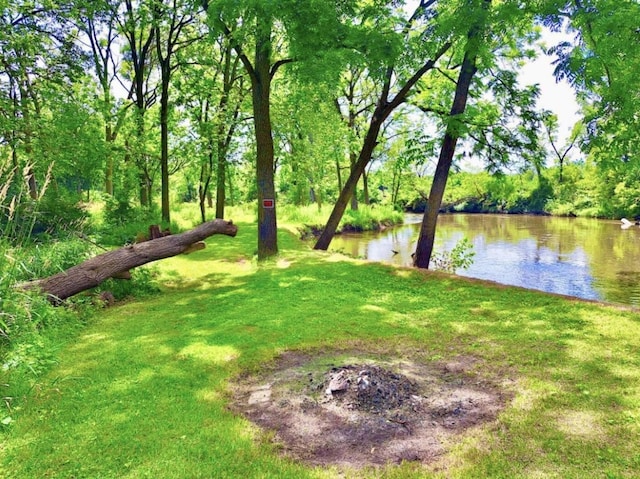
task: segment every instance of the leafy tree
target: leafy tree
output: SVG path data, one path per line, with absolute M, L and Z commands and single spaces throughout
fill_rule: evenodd
M 559 145 L 556 132 L 558 127 L 558 116 L 550 112 L 544 112 L 542 116 L 542 123 L 549 143 L 557 161 L 559 166 L 559 173 L 558 182 L 563 183 L 563 170 L 565 162 L 569 154 L 576 146 L 584 130 L 582 122 L 577 122 L 573 127 L 570 135 L 563 145 Z
M 206 35 L 198 42 L 191 45 L 181 56 L 185 67 L 178 72 L 179 102 L 184 105 L 189 113 L 189 120 L 195 127 L 191 130 L 196 142 L 195 151 L 199 159 L 197 163 L 198 193 L 201 220 L 205 221 L 207 203 L 212 208 L 212 188 L 215 188 L 216 198 L 215 212 L 216 218 L 223 218 L 227 196 L 230 157 L 238 128 L 247 115 L 242 114 L 247 93 L 246 83 L 239 57 L 235 53 L 229 40 L 223 35 L 205 26 Z
M 487 22 L 487 17 L 491 4 L 491 0 L 482 0 L 482 3 L 473 5 L 476 9 L 472 11 L 473 22 L 469 29 L 467 40 L 464 50 L 464 55 L 457 80 L 455 93 L 450 113 L 450 119 L 448 123 L 428 200 L 426 209 L 421 227 L 414 258 L 414 265 L 419 268 L 428 268 L 433 249 L 437 218 L 444 193 L 455 150 L 456 144 L 461 134 L 461 127 L 458 117 L 464 113 L 473 78 L 477 71 L 477 60 L 482 43 Z
M 611 187 L 625 183 L 629 187 L 637 181 L 637 172 L 640 167 L 640 135 L 640 118 L 637 113 L 640 108 L 640 78 L 637 73 L 640 68 L 640 33 L 637 20 L 640 16 L 640 4 L 634 0 L 609 1 L 604 0 L 555 1 L 554 7 L 544 19 L 548 26 L 557 30 L 565 28 L 574 35 L 574 41 L 565 41 L 551 48 L 549 53 L 556 56 L 556 76 L 560 79 L 567 79 L 577 91 L 582 108 L 585 136 L 580 148 L 597 162 L 602 176 L 612 182 Z M 617 196 L 622 192 L 619 188 L 609 193 Z
M 123 73 L 130 82 L 128 98 L 132 100 L 134 104 L 135 138 L 128 142 L 129 153 L 138 169 L 140 193 L 140 205 L 150 207 L 152 203 L 152 190 L 154 171 L 156 167 L 156 163 L 146 149 L 146 139 L 145 114 L 155 104 L 157 97 L 156 89 L 151 76 L 154 60 L 153 55 L 156 29 L 153 22 L 152 11 L 150 0 L 137 2 L 130 0 L 125 0 L 123 11 L 118 10 L 117 18 L 121 35 L 125 38 L 126 42 L 124 50 Z
M 296 205 L 305 205 L 315 201 L 320 208 L 327 199 L 327 193 L 335 190 L 336 179 L 333 173 L 335 163 L 346 151 L 348 133 L 336 111 L 331 100 L 331 92 L 319 85 L 311 85 L 291 80 L 278 89 L 275 110 L 279 113 L 274 124 L 275 134 L 277 140 L 281 191 L 287 194 L 287 200 Z
M 344 186 L 321 235 L 313 248 L 324 250 L 328 248 L 346 208 L 347 204 L 354 193 L 357 182 L 371 160 L 383 124 L 395 110 L 405 101 L 416 84 L 425 74 L 433 69 L 438 61 L 451 47 L 449 40 L 433 29 L 434 25 L 430 22 L 436 14 L 432 7 L 437 2 L 433 1 L 421 1 L 411 16 L 407 19 L 390 14 L 388 8 L 380 8 L 375 11 L 379 16 L 372 19 L 366 18 L 373 13 L 367 10 L 364 22 L 374 26 L 375 31 L 404 44 L 400 46 L 394 42 L 381 44 L 387 47 L 376 51 L 376 45 L 380 48 L 380 41 L 372 46 L 369 71 L 378 83 L 378 95 L 358 157 Z
M 226 36 L 240 59 L 251 81 L 252 100 L 256 146 L 256 177 L 258 208 L 258 258 L 263 259 L 278 253 L 274 173 L 274 144 L 271 113 L 271 91 L 274 78 L 283 65 L 294 62 L 303 62 L 310 67 L 321 59 L 322 53 L 342 45 L 341 37 L 345 33 L 340 22 L 342 15 L 349 13 L 349 6 L 340 1 L 313 0 L 302 3 L 291 0 L 266 1 L 202 0 L 208 12 L 211 25 Z
M 118 27 L 118 2 L 111 0 L 100 1 L 79 1 L 73 2 L 69 20 L 83 35 L 78 39 L 89 52 L 100 92 L 97 109 L 101 113 L 104 124 L 104 139 L 107 146 L 105 154 L 104 189 L 108 195 L 114 195 L 114 176 L 116 161 L 115 157 L 118 150 L 115 143 L 125 119 L 126 111 L 133 103 L 117 97 L 114 91 L 114 85 L 123 87 L 121 79 L 118 43 L 120 38 Z
M 375 85 L 369 77 L 365 67 L 358 65 L 350 65 L 343 75 L 342 96 L 336 100 L 336 107 L 348 129 L 350 134 L 350 141 L 348 146 L 349 170 L 352 171 L 355 167 L 358 155 L 358 149 L 362 141 L 363 130 L 366 126 L 368 116 L 372 114 L 376 102 L 375 93 Z M 355 188 L 351 200 L 351 210 L 358 210 L 358 203 L 357 192 Z M 363 179 L 365 178 L 363 170 Z M 340 167 L 338 164 L 338 172 Z
M 56 3 L 15 0 L 6 0 L 0 13 L 0 101 L 2 105 L 0 116 L 0 137 L 10 148 L 13 165 L 24 169 L 31 198 L 35 200 L 38 196 L 37 177 L 38 169 L 43 176 L 49 166 L 35 155 L 34 146 L 38 133 L 43 111 L 47 108 L 47 99 L 42 95 L 45 90 L 51 91 L 55 86 L 58 95 L 66 95 L 65 89 L 83 72 L 84 60 L 68 31 L 63 26 L 64 20 L 55 12 Z
M 189 26 L 195 22 L 195 12 L 191 2 L 184 0 L 154 0 L 152 6 L 153 28 L 153 36 L 155 40 L 156 54 L 160 70 L 160 103 L 159 114 L 160 118 L 161 142 L 160 164 L 161 172 L 161 208 L 162 220 L 166 223 L 170 223 L 169 176 L 169 141 L 170 85 L 172 74 L 181 65 L 176 60 L 177 53 L 182 49 L 199 39 L 195 31 L 189 31 Z

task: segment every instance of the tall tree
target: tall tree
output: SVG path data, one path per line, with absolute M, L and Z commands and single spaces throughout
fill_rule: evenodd
M 170 85 L 172 74 L 180 66 L 176 59 L 176 54 L 182 49 L 199 39 L 196 31 L 189 32 L 188 28 L 195 20 L 195 12 L 191 3 L 184 0 L 155 0 L 152 7 L 153 25 L 157 59 L 160 69 L 160 108 L 161 152 L 160 157 L 161 179 L 161 208 L 162 222 L 170 223 L 169 172 L 169 143 Z
M 573 150 L 582 134 L 584 129 L 581 122 L 577 122 L 573 127 L 569 136 L 562 146 L 558 141 L 557 135 L 558 123 L 558 116 L 548 111 L 542 115 L 542 122 L 548 141 L 555 156 L 558 162 L 559 170 L 558 182 L 563 183 L 563 170 L 566 159 L 569 157 L 569 153 Z
M 306 65 L 320 62 L 323 51 L 338 48 L 341 32 L 340 23 L 342 14 L 350 7 L 341 1 L 311 0 L 303 3 L 291 0 L 234 1 L 226 0 L 202 0 L 208 12 L 211 25 L 227 37 L 240 59 L 251 81 L 254 128 L 256 143 L 256 178 L 258 206 L 258 259 L 264 259 L 278 253 L 277 234 L 274 146 L 271 112 L 271 94 L 273 81 L 282 66 L 294 61 L 313 60 Z
M 640 31 L 637 20 L 640 16 L 640 4 L 635 0 L 610 1 L 606 0 L 573 0 L 569 1 L 557 1 L 545 19 L 548 26 L 557 30 L 566 29 L 574 36 L 573 41 L 565 41 L 551 48 L 549 53 L 556 56 L 556 76 L 560 79 L 567 79 L 577 91 L 582 108 L 585 135 L 582 140 L 581 149 L 593 158 L 602 172 L 602 177 L 614 183 L 608 190 L 612 190 L 617 182 L 619 190 L 637 185 L 637 179 L 640 172 L 640 117 L 637 112 L 640 108 L 640 77 L 637 73 L 640 68 Z
M 274 123 L 278 147 L 279 175 L 282 194 L 286 194 L 289 202 L 295 205 L 304 205 L 314 202 L 321 207 L 326 198 L 326 193 L 335 189 L 335 178 L 332 174 L 336 158 L 343 157 L 348 148 L 348 131 L 330 99 L 334 89 L 316 84 L 305 84 L 292 79 L 290 87 L 280 87 L 277 93 L 276 106 L 277 118 Z
M 120 66 L 118 44 L 119 39 L 118 24 L 118 4 L 113 0 L 104 0 L 100 1 L 74 2 L 71 20 L 74 24 L 85 36 L 79 40 L 86 43 L 85 47 L 89 51 L 100 91 L 99 110 L 104 120 L 104 138 L 107 146 L 106 150 L 104 184 L 105 192 L 110 195 L 114 195 L 115 144 L 119 131 L 124 123 L 126 111 L 133 103 L 119 100 L 114 92 L 114 84 L 122 85 L 122 80 L 119 75 Z
M 396 56 L 392 56 L 379 67 L 383 72 L 380 78 L 380 91 L 357 159 L 323 230 L 314 247 L 315 249 L 324 250 L 328 248 L 349 201 L 353 195 L 358 181 L 371 160 L 383 123 L 387 120 L 394 110 L 404 103 L 415 85 L 425 74 L 434 68 L 437 62 L 451 47 L 451 43 L 446 39 L 438 38 L 434 41 L 427 38 L 431 33 L 426 27 L 424 21 L 435 14 L 430 10 L 436 2 L 432 1 L 421 1 L 409 19 L 402 21 L 401 26 L 403 39 L 405 43 L 405 52 L 414 53 L 416 39 L 427 44 L 427 48 L 418 52 L 423 62 L 414 70 L 407 71 L 402 69 L 402 63 L 415 64 L 415 58 L 403 58 L 401 62 Z M 398 28 L 395 24 L 388 33 Z M 397 92 L 391 92 L 396 83 Z
M 414 265 L 419 268 L 428 268 L 434 243 L 437 219 L 455 151 L 456 144 L 460 136 L 461 128 L 459 117 L 465 110 L 470 89 L 473 78 L 477 71 L 476 63 L 483 40 L 484 32 L 491 0 L 470 0 L 469 3 L 475 3 L 477 8 L 479 2 L 481 8 L 471 9 L 473 21 L 469 31 L 464 51 L 464 55 L 457 80 L 454 98 L 450 112 L 446 132 L 441 146 L 440 154 L 421 227 L 414 257 Z
M 345 71 L 341 97 L 336 100 L 336 107 L 348 128 L 351 136 L 348 149 L 349 165 L 349 171 L 354 169 L 357 161 L 359 146 L 362 142 L 362 130 L 373 110 L 376 102 L 375 91 L 375 83 L 371 81 L 364 66 L 352 65 Z M 351 198 L 351 210 L 358 210 L 358 197 L 356 188 Z
M 156 89 L 151 77 L 155 32 L 149 0 L 143 1 L 124 0 L 124 11 L 118 15 L 119 28 L 126 41 L 125 55 L 127 64 L 131 71 L 129 79 L 131 83 L 128 98 L 134 102 L 135 108 L 135 140 L 129 143 L 129 147 L 138 170 L 140 193 L 140 205 L 145 206 L 151 206 L 153 172 L 155 165 L 145 147 L 145 116 L 148 110 L 155 104 L 157 96 Z
M 56 91 L 56 95 L 69 96 L 69 86 L 84 73 L 85 60 L 79 51 L 70 32 L 63 26 L 65 19 L 59 15 L 57 2 L 47 2 L 16 0 L 7 0 L 0 11 L 0 100 L 2 104 L 0 110 L 0 137 L 9 144 L 13 166 L 24 170 L 30 196 L 34 199 L 38 197 L 37 174 L 47 172 L 49 164 L 37 156 L 36 145 L 44 112 L 56 96 L 44 93 Z
M 188 66 L 180 71 L 180 89 L 181 101 L 187 108 L 190 113 L 190 121 L 196 126 L 193 130 L 197 138 L 198 166 L 198 194 L 201 219 L 205 222 L 207 205 L 212 208 L 212 188 L 216 191 L 215 216 L 223 219 L 225 210 L 228 174 L 229 158 L 238 127 L 246 115 L 240 115 L 248 89 L 245 86 L 245 79 L 240 61 L 227 38 L 216 31 L 209 31 L 206 39 L 193 45 L 184 55 L 184 62 Z

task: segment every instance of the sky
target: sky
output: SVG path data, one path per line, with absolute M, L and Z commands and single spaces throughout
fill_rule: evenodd
M 573 89 L 566 81 L 556 82 L 553 74 L 554 68 L 552 63 L 554 58 L 541 53 L 536 60 L 530 62 L 521 69 L 520 80 L 523 85 L 539 84 L 541 93 L 538 103 L 539 107 L 554 112 L 558 117 L 559 123 L 558 136 L 560 140 L 560 147 L 569 135 L 573 126 L 579 118 L 578 113 L 579 108 Z M 543 41 L 547 47 L 557 44 L 564 40 L 572 40 L 564 33 L 555 33 L 545 30 L 543 34 Z

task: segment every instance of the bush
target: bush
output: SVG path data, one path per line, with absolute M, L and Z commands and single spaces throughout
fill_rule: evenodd
M 395 224 L 401 224 L 404 219 L 404 214 L 396 210 L 390 206 L 380 207 L 362 205 L 356 210 L 347 210 L 340 224 L 341 231 L 373 231 L 381 229 L 384 226 L 391 226 Z
M 134 268 L 131 272 L 131 280 L 108 279 L 99 286 L 99 291 L 108 291 L 113 294 L 114 300 L 122 300 L 133 296 L 137 297 L 153 295 L 160 291 L 154 281 L 156 276 L 156 270 L 150 266 Z
M 103 212 L 103 217 L 101 226 L 97 230 L 97 240 L 102 244 L 117 246 L 121 246 L 128 243 L 133 243 L 148 235 L 148 231 L 149 225 L 158 223 L 159 212 L 154 209 L 147 210 L 139 207 L 135 207 L 130 204 L 129 200 L 117 199 L 109 195 L 105 195 L 104 200 L 105 204 Z
M 50 190 L 46 192 L 38 202 L 35 214 L 35 219 L 32 230 L 32 235 L 45 234 L 54 237 L 63 237 L 70 231 L 84 233 L 88 225 L 88 213 L 82 208 L 79 195 L 66 191 L 68 190 L 60 189 L 56 191 Z
M 433 269 L 454 273 L 461 269 L 468 269 L 473 263 L 473 258 L 475 254 L 472 243 L 466 238 L 464 238 L 458 242 L 451 251 L 438 252 L 433 254 L 430 262 Z

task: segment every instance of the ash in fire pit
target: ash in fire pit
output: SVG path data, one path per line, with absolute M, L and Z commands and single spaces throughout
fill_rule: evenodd
M 325 391 L 326 397 L 341 403 L 347 408 L 377 413 L 393 410 L 404 406 L 417 407 L 421 402 L 418 385 L 404 376 L 374 365 L 360 365 L 356 366 L 345 366 L 341 368 L 333 368 L 328 375 L 328 385 Z
M 470 357 L 457 358 L 447 362 L 414 362 L 405 360 L 392 363 L 370 358 L 340 366 L 332 365 L 323 369 L 318 364 L 326 364 L 330 360 L 323 361 L 299 354 L 291 353 L 282 357 L 277 366 L 270 374 L 246 379 L 236 386 L 232 408 L 263 428 L 275 431 L 275 438 L 286 454 L 314 465 L 334 464 L 358 468 L 363 466 L 416 461 L 428 465 L 446 453 L 443 444 L 469 428 L 494 420 L 504 405 L 507 395 L 484 379 L 480 381 L 470 371 L 478 362 Z

